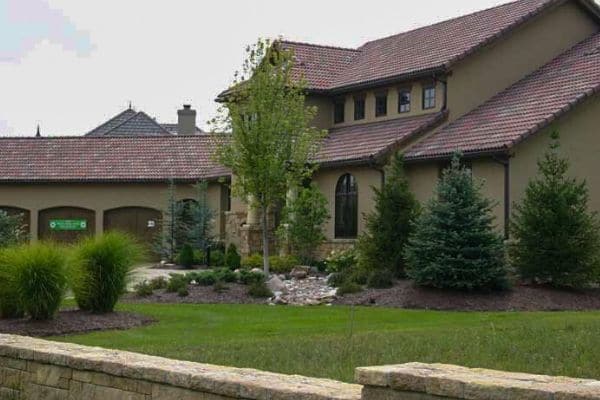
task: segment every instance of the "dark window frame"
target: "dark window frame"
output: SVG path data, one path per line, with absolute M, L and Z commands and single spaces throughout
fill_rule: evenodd
M 366 117 L 366 97 L 364 96 L 357 96 L 355 97 L 354 98 L 354 121 L 364 120 Z M 357 106 L 359 103 L 363 105 L 360 108 Z
M 345 122 L 345 99 L 337 99 L 335 100 L 334 101 L 334 108 L 333 112 L 334 116 L 334 124 L 340 124 Z
M 422 106 L 423 110 L 432 109 L 436 107 L 436 85 L 432 84 L 423 87 L 422 96 Z M 429 96 L 428 93 L 432 93 Z
M 398 91 L 398 113 L 409 113 L 411 110 L 412 97 L 412 93 L 411 89 L 405 88 L 403 88 Z M 407 95 L 408 100 L 407 102 L 403 102 L 403 95 Z
M 336 184 L 335 191 L 335 225 L 334 230 L 336 239 L 355 239 L 358 235 L 358 187 L 356 179 L 351 173 L 341 175 Z
M 387 109 L 388 93 L 386 92 L 380 92 L 375 94 L 375 117 L 382 117 L 387 116 Z M 380 101 L 383 100 L 382 102 Z M 381 110 L 380 108 L 381 105 Z

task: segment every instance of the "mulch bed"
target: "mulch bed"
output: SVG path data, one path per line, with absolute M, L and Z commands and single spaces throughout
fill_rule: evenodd
M 432 289 L 417 288 L 410 281 L 399 281 L 394 287 L 387 289 L 367 289 L 361 293 L 349 294 L 335 300 L 333 304 L 393 307 L 412 309 L 450 310 L 465 311 L 563 311 L 600 310 L 600 289 L 595 289 L 576 291 L 560 290 L 538 286 L 517 286 L 506 292 L 478 293 L 469 293 Z
M 63 310 L 58 313 L 53 320 L 45 321 L 33 321 L 28 318 L 14 319 L 0 319 L 0 333 L 41 337 L 50 336 L 56 336 L 70 334 L 104 330 L 122 330 L 147 325 L 156 321 L 153 318 L 138 314 L 127 312 L 116 312 L 104 314 L 95 314 L 78 310 Z
M 153 294 L 149 296 L 143 297 L 138 296 L 134 293 L 127 293 L 120 301 L 134 303 L 176 303 L 209 304 L 265 304 L 267 299 L 253 298 L 247 294 L 248 286 L 235 283 L 226 283 L 227 290 L 216 292 L 212 286 L 206 286 L 188 285 L 189 295 L 182 297 L 175 293 L 168 293 L 164 290 L 155 290 Z

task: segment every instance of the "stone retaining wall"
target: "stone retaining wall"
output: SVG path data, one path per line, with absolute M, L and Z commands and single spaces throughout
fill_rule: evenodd
M 236 399 L 271 400 L 451 400 L 600 400 L 600 381 L 513 373 L 459 367 L 450 365 L 414 363 L 390 366 L 357 368 L 356 381 L 364 386 L 328 380 L 264 372 L 256 370 L 225 367 L 174 360 L 128 352 L 54 342 L 26 337 L 0 334 L 0 399 L 55 400 L 75 399 L 96 400 L 213 400 Z

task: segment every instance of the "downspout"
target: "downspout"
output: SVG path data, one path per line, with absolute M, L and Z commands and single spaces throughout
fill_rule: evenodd
M 496 162 L 502 165 L 504 169 L 504 234 L 505 240 L 508 240 L 510 236 L 510 203 L 511 199 L 510 192 L 510 156 L 507 154 L 505 158 L 493 157 L 492 159 Z

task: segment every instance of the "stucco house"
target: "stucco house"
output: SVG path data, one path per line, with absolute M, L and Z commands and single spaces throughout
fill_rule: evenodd
M 440 172 L 455 151 L 462 152 L 475 177 L 483 179 L 485 195 L 498 201 L 495 210 L 499 230 L 507 231 L 513 202 L 521 198 L 528 180 L 536 173 L 536 160 L 545 150 L 551 130 L 560 130 L 563 150 L 572 162 L 571 172 L 589 183 L 592 209 L 600 211 L 600 178 L 596 172 L 600 151 L 600 9 L 592 0 L 521 0 L 374 41 L 352 49 L 285 41 L 276 44 L 295 53 L 295 74 L 308 82 L 307 102 L 319 108 L 313 124 L 329 132 L 316 159 L 320 166 L 313 179 L 329 200 L 331 219 L 324 227 L 327 239 L 321 253 L 351 245 L 364 228 L 362 215 L 373 210 L 373 188 L 382 184 L 390 155 L 397 151 L 404 152 L 410 185 L 419 200 L 425 201 L 432 196 Z M 231 174 L 213 161 L 214 135 L 156 135 L 152 137 L 8 138 L 0 139 L 0 206 L 19 207 L 29 212 L 33 237 L 40 236 L 46 208 L 78 206 L 95 211 L 95 232 L 101 232 L 112 209 L 137 206 L 161 209 L 154 200 L 170 178 L 180 182 L 183 193 L 193 180 L 210 179 L 211 201 L 221 216 L 215 228 L 225 241 L 237 243 L 244 254 L 258 250 L 260 230 L 257 215 L 240 199 L 230 199 L 226 188 Z

